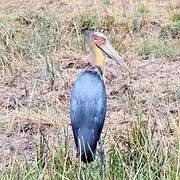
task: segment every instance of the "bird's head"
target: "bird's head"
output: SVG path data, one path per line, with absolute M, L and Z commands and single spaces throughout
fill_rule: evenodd
M 92 47 L 93 50 L 95 54 L 96 58 L 96 65 L 102 67 L 104 63 L 104 53 L 108 55 L 111 59 L 113 59 L 119 64 L 126 70 L 130 71 L 128 67 L 121 56 L 118 53 L 112 46 L 105 36 L 105 35 L 101 33 L 94 30 L 89 30 L 91 31 L 86 31 L 85 36 L 85 42 Z

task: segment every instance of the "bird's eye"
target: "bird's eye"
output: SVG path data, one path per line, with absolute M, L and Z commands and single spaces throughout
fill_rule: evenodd
M 105 45 L 105 39 L 102 37 L 96 37 L 95 35 L 94 40 L 95 44 L 99 46 L 103 45 L 104 43 Z

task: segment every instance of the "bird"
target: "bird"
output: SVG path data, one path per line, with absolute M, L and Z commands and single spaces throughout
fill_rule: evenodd
M 125 69 L 128 71 L 130 71 L 128 66 L 126 64 L 123 59 L 118 53 L 112 46 L 103 33 L 99 32 L 95 30 L 89 30 L 85 32 L 85 41 L 92 51 L 95 62 L 94 66 L 87 67 L 78 77 L 73 83 L 71 92 L 70 101 L 70 116 L 71 122 L 75 143 L 77 150 L 77 157 L 79 157 L 81 161 L 85 163 L 89 163 L 95 160 L 97 144 L 100 139 L 100 137 L 104 124 L 106 115 L 107 107 L 107 103 L 105 83 L 104 83 L 102 70 L 105 63 L 105 59 L 104 54 L 108 55 L 112 59 L 113 59 Z

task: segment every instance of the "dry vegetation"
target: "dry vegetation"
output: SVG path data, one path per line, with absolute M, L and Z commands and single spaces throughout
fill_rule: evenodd
M 94 28 L 105 33 L 114 46 L 126 59 L 132 71 L 131 75 L 125 72 L 112 61 L 107 58 L 107 62 L 104 72 L 104 77 L 106 84 L 108 100 L 108 109 L 106 121 L 102 136 L 103 136 L 106 159 L 105 179 L 180 179 L 180 153 L 179 144 L 180 132 L 179 127 L 180 111 L 180 5 L 178 1 L 162 0 L 158 1 L 134 0 L 104 0 L 94 1 L 42 0 L 36 1 L 10 0 L 6 1 L 0 0 L 0 7 L 0 164 L 0 179 L 99 179 L 99 156 L 96 162 L 82 168 L 76 158 L 69 118 L 69 99 L 72 82 L 76 77 L 90 62 L 91 57 L 84 46 L 83 31 Z

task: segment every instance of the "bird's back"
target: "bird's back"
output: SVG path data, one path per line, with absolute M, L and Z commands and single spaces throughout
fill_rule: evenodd
M 76 81 L 74 82 L 72 90 L 71 99 L 71 103 L 70 112 L 71 120 L 76 146 L 78 150 L 78 156 L 81 156 L 81 160 L 85 162 L 90 162 L 94 160 L 95 156 L 97 143 L 99 139 L 104 123 L 106 111 L 106 93 L 104 83 L 101 77 L 101 70 L 92 68 L 94 69 L 89 69 L 82 73 Z

